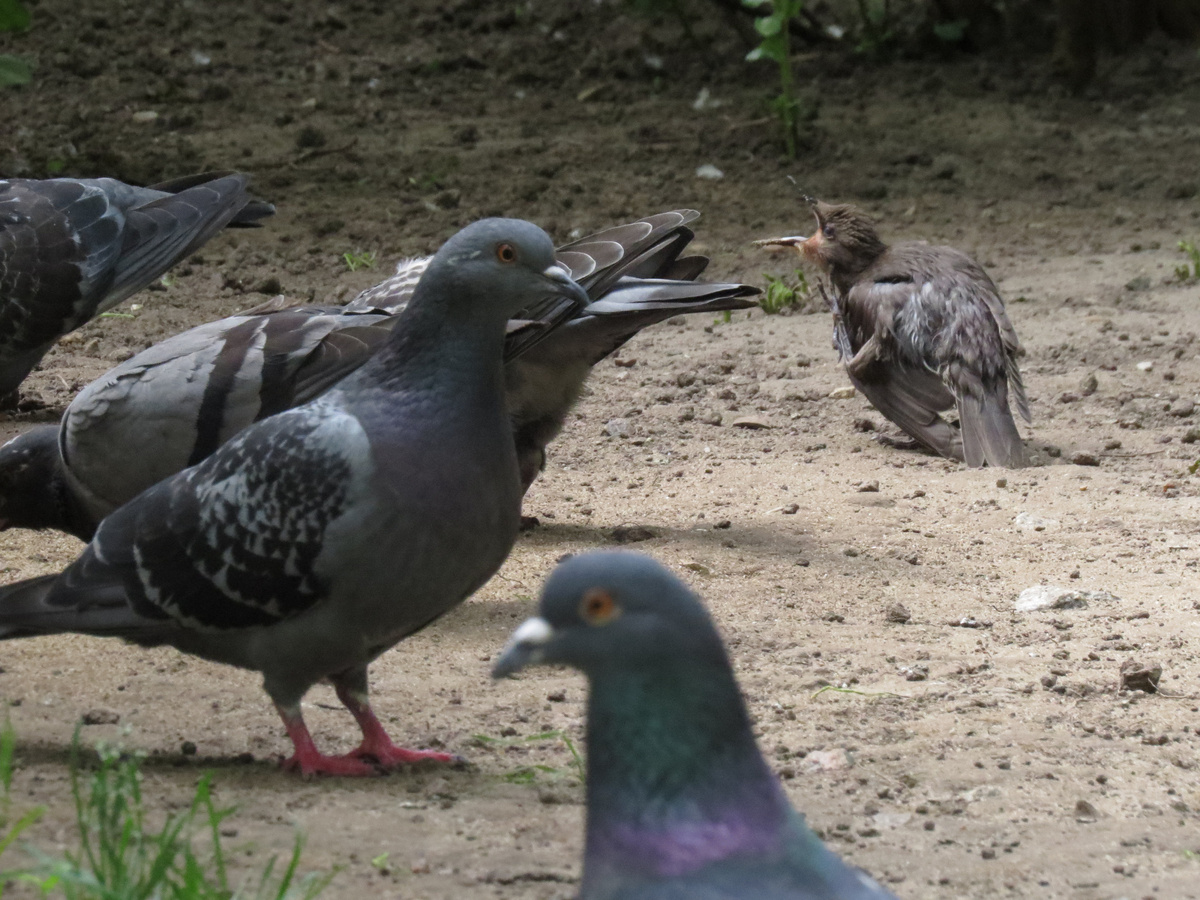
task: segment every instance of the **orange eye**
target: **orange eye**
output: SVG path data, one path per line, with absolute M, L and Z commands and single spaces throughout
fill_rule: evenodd
M 582 619 L 590 625 L 602 625 L 612 620 L 619 614 L 620 610 L 615 600 L 608 592 L 595 587 L 584 594 L 581 602 L 579 612 Z
M 515 249 L 511 244 L 505 243 L 501 243 L 496 248 L 496 256 L 499 261 L 506 264 L 511 264 L 515 262 L 517 258 L 517 253 Z

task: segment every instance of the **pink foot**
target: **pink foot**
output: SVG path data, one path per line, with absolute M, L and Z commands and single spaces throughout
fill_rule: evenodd
M 356 719 L 363 734 L 363 742 L 349 756 L 362 760 L 372 760 L 385 769 L 392 769 L 428 761 L 452 764 L 465 764 L 465 760 L 457 755 L 427 750 L 408 750 L 394 744 L 370 707 L 365 694 L 335 685 L 340 699 Z
M 462 758 L 454 754 L 425 750 L 411 750 L 397 746 L 389 740 L 384 744 L 373 741 L 364 740 L 363 744 L 349 754 L 348 758 L 374 761 L 378 766 L 389 769 L 416 764 L 427 761 L 451 764 L 465 762 Z
M 340 757 L 332 757 L 319 754 L 301 756 L 298 752 L 282 762 L 282 768 L 287 771 L 297 772 L 304 777 L 319 775 L 350 777 L 378 777 L 385 773 L 380 767 L 351 755 Z

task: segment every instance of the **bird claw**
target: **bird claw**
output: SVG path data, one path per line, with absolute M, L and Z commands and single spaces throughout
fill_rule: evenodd
M 282 762 L 282 767 L 285 771 L 298 772 L 302 777 L 307 778 L 320 775 L 342 777 L 376 777 L 384 774 L 384 770 L 378 766 L 352 755 L 335 757 L 321 755 L 301 757 L 296 753 Z
M 447 764 L 460 767 L 466 764 L 466 760 L 458 755 L 429 750 L 411 750 L 394 745 L 384 747 L 371 747 L 361 746 L 347 755 L 351 758 L 363 761 L 369 761 L 385 770 L 390 770 L 429 762 Z

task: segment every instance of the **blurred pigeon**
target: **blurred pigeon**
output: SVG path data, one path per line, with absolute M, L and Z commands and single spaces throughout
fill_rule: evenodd
M 402 262 L 397 274 L 344 307 L 280 308 L 275 300 L 250 312 L 194 328 L 143 351 L 86 387 L 70 405 L 59 425 L 36 426 L 0 448 L 0 527 L 58 528 L 90 541 L 100 519 L 147 488 L 204 458 L 252 422 L 313 398 L 368 359 L 389 335 L 429 259 Z M 738 284 L 705 284 L 692 281 L 708 261 L 702 257 L 679 258 L 693 233 L 685 226 L 699 214 L 680 210 L 610 229 L 562 248 L 557 256 L 588 290 L 594 302 L 556 331 L 519 317 L 510 322 L 505 352 L 508 408 L 514 424 L 523 484 L 526 491 L 545 463 L 545 446 L 558 434 L 592 367 L 641 329 L 679 313 L 717 311 L 752 306 L 758 289 Z
M 211 173 L 178 179 L 148 188 L 135 187 L 110 178 L 88 179 L 0 180 L 0 397 L 11 394 L 59 338 L 143 289 L 229 224 L 250 225 L 274 212 L 273 206 L 247 196 L 248 175 Z
M 755 743 L 750 722 L 722 642 L 701 602 L 682 582 L 650 557 L 618 551 L 572 557 L 553 571 L 543 590 L 538 615 L 519 626 L 492 670 L 498 679 L 533 664 L 565 664 L 581 669 L 590 681 L 587 721 L 587 820 L 581 900 L 885 900 L 894 896 L 824 847 L 794 810 Z
M 835 322 L 845 366 L 853 384 L 879 411 L 923 446 L 945 457 L 964 460 L 971 466 L 1023 467 L 1029 462 L 1009 406 L 1010 386 L 1018 413 L 1029 423 L 1031 416 L 1017 361 L 1023 351 L 995 284 L 976 261 L 954 248 L 913 241 L 887 246 L 881 241 L 870 218 L 852 206 L 811 201 L 818 227 L 810 237 L 785 237 L 756 241 L 758 245 L 791 246 L 829 273 L 840 310 Z M 938 414 L 957 406 L 960 432 Z
M 379 654 L 457 605 L 490 578 L 504 561 L 518 532 L 521 492 L 510 424 L 504 409 L 502 351 L 506 321 L 518 310 L 539 299 L 550 321 L 564 317 L 587 296 L 554 261 L 553 245 L 542 229 L 521 220 L 487 219 L 464 228 L 436 253 L 391 335 L 371 360 L 314 401 L 269 417 L 247 428 L 198 465 L 160 483 L 106 517 L 80 558 L 59 575 L 32 579 L 0 590 L 0 638 L 67 632 L 120 637 L 147 646 L 166 644 L 208 659 L 260 671 L 296 750 L 285 765 L 305 773 L 361 775 L 427 758 L 450 760 L 447 754 L 405 750 L 392 744 L 367 702 L 367 665 Z M 329 679 L 363 731 L 362 745 L 347 757 L 326 757 L 317 750 L 301 716 L 300 698 L 323 677 Z

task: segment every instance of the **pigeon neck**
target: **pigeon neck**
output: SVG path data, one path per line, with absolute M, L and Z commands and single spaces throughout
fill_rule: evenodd
M 421 303 L 415 298 L 403 313 L 385 344 L 373 359 L 377 377 L 385 384 L 395 379 L 411 389 L 425 382 L 437 389 L 455 390 L 468 385 L 503 385 L 503 349 L 507 317 L 500 313 L 488 315 L 472 309 L 472 315 L 454 315 L 454 307 L 437 309 L 438 301 Z
M 630 875 L 653 878 L 685 875 L 710 863 L 731 857 L 778 857 L 784 847 L 792 808 L 756 746 L 743 702 L 727 663 L 722 659 L 696 660 L 634 671 L 593 673 L 588 716 L 588 813 L 584 885 Z

